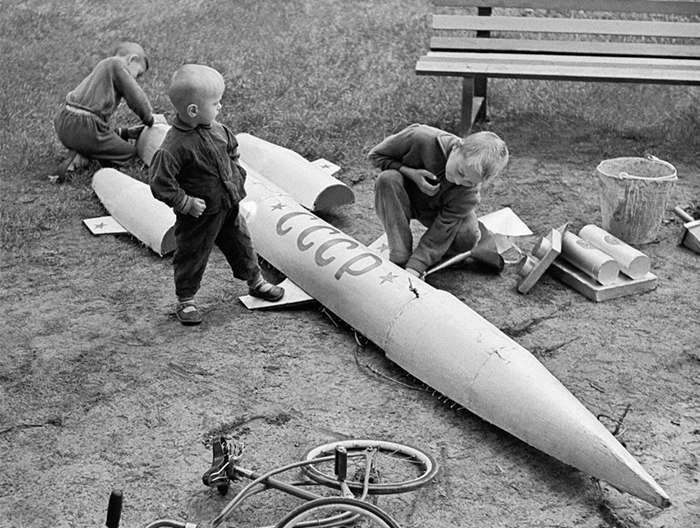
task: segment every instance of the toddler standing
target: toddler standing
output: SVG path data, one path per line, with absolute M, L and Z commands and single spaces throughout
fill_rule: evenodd
M 176 111 L 173 125 L 166 135 L 161 146 L 154 154 L 150 168 L 150 184 L 153 195 L 174 209 L 176 214 L 175 233 L 176 248 L 173 260 L 177 305 L 176 316 L 183 325 L 197 325 L 203 320 L 194 298 L 198 290 L 210 255 L 215 244 L 221 249 L 231 268 L 235 278 L 246 280 L 251 295 L 273 302 L 280 301 L 285 290 L 264 280 L 245 221 L 239 214 L 239 203 L 246 195 L 244 187 L 246 172 L 238 163 L 238 143 L 231 129 L 216 121 L 225 87 L 223 77 L 215 70 L 204 65 L 188 64 L 181 67 L 173 76 L 169 90 L 169 96 Z

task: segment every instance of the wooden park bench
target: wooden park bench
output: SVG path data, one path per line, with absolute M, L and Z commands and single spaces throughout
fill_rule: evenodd
M 501 78 L 700 85 L 700 1 L 652 0 L 432 0 L 435 6 L 443 9 L 433 15 L 430 51 L 418 60 L 415 72 L 420 75 L 463 77 L 461 124 L 463 134 L 468 132 L 475 120 L 487 118 L 487 78 Z

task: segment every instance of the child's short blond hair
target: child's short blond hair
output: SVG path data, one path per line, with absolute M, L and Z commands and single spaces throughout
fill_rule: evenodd
M 488 131 L 482 131 L 465 136 L 458 147 L 461 154 L 467 159 L 469 164 L 481 174 L 483 183 L 485 183 L 497 176 L 503 170 L 507 164 L 509 159 L 509 154 L 508 149 L 504 141 L 495 133 Z
M 138 60 L 142 62 L 146 72 L 149 68 L 149 61 L 146 53 L 142 46 L 134 42 L 125 41 L 116 45 L 111 56 L 128 57 L 132 55 L 136 55 Z
M 176 110 L 182 115 L 186 114 L 187 107 L 191 104 L 199 104 L 199 99 L 204 95 L 212 95 L 222 93 L 225 87 L 225 83 L 222 75 L 216 70 L 205 65 L 193 64 L 186 64 L 181 67 L 173 74 L 168 94 L 171 101 Z

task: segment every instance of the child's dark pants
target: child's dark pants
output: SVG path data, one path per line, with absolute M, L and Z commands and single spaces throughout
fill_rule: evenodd
M 239 214 L 239 207 L 223 210 L 213 214 L 203 215 L 198 218 L 180 214 L 176 214 L 175 234 L 176 248 L 173 259 L 176 294 L 179 299 L 193 298 L 199 289 L 204 272 L 214 245 L 218 246 L 226 258 L 233 272 L 234 277 L 246 281 L 255 277 L 261 272 L 258 262 L 257 254 L 254 249 L 245 220 Z
M 408 189 L 405 178 L 398 170 L 388 169 L 379 174 L 375 184 L 375 209 L 385 229 L 390 250 L 390 261 L 404 267 L 413 252 L 413 237 L 410 225 L 411 219 L 415 218 L 425 226 L 429 228 L 435 220 L 438 210 L 435 206 L 421 210 L 416 207 L 415 195 L 421 192 L 414 186 L 412 187 L 413 197 Z M 475 211 L 470 211 L 462 220 L 445 258 L 474 249 L 481 236 L 477 217 Z M 421 195 L 421 201 L 430 203 L 431 199 Z
M 87 158 L 120 166 L 125 164 L 129 159 L 134 158 L 137 154 L 136 146 L 120 137 L 114 130 L 110 129 L 109 124 L 99 117 L 87 111 L 66 106 L 56 117 L 54 123 L 57 134 L 64 146 L 79 153 Z

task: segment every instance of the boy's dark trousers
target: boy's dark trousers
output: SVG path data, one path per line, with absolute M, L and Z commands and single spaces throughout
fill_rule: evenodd
M 176 248 L 173 259 L 176 294 L 179 299 L 186 299 L 194 297 L 198 290 L 210 255 L 214 245 L 218 246 L 226 258 L 233 272 L 234 277 L 246 281 L 255 277 L 260 273 L 257 254 L 254 249 L 245 220 L 239 214 L 239 206 L 237 205 L 231 209 L 225 209 L 213 214 L 205 214 L 197 218 L 190 215 L 176 214 L 175 234 Z
M 90 159 L 113 164 L 117 166 L 123 165 L 129 160 L 137 156 L 136 146 L 118 135 L 103 119 L 84 110 L 72 110 L 67 105 L 59 112 L 54 121 L 55 129 L 59 138 L 66 148 L 73 150 Z

